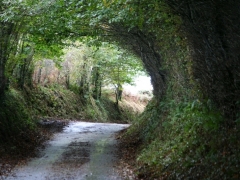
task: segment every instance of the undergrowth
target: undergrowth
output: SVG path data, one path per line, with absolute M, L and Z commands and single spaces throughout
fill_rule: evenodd
M 28 156 L 29 154 L 33 154 L 33 149 L 40 143 L 41 139 L 39 132 L 38 133 L 36 125 L 33 121 L 28 108 L 27 107 L 27 103 L 24 98 L 24 96 L 20 92 L 13 89 L 9 89 L 11 90 L 6 91 L 5 96 L 1 97 L 0 108 L 0 160 L 2 156 L 7 154 L 13 156 Z
M 159 178 L 164 179 L 236 179 L 240 178 L 239 174 L 240 156 L 239 124 L 231 128 L 226 128 L 224 125 L 224 119 L 220 113 L 216 110 L 214 106 L 210 101 L 201 102 L 198 100 L 177 102 L 167 100 L 157 103 L 153 100 L 148 106 L 146 110 L 138 121 L 135 122 L 134 126 L 129 130 L 128 135 L 135 133 L 143 142 L 141 153 L 138 154 L 137 162 L 139 167 L 138 173 L 140 178 L 149 179 Z
M 32 129 L 34 126 L 29 115 L 29 113 L 26 107 L 26 102 L 22 96 L 19 92 L 13 89 L 12 89 L 8 91 L 7 91 L 3 97 L 1 97 L 0 108 L 0 120 L 1 118 L 0 125 L 1 123 L 0 130 L 0 140 L 3 144 L 3 142 L 7 142 L 11 139 L 9 138 L 10 136 L 12 141 L 12 137 L 17 137 L 21 132 L 24 128 Z
M 83 116 L 82 112 L 83 110 L 83 102 L 79 95 L 78 95 L 72 91 L 67 89 L 64 87 L 60 85 L 55 84 L 47 87 L 42 86 L 38 86 L 34 89 L 30 89 L 26 87 L 24 91 L 26 100 L 28 104 L 28 108 L 31 110 L 31 114 L 36 117 L 51 117 L 58 118 L 77 119 L 81 119 Z
M 113 94 L 106 91 L 107 92 L 103 92 L 103 94 L 101 98 L 95 101 L 92 97 L 88 97 L 88 99 L 84 107 L 84 117 L 88 120 L 90 120 L 98 122 L 106 122 L 125 123 L 132 123 L 133 120 L 138 116 L 139 112 L 135 110 L 136 102 L 133 102 L 125 97 L 123 97 L 123 100 L 118 102 L 120 103 L 117 105 L 113 97 L 112 99 Z M 138 103 L 141 104 L 141 102 Z

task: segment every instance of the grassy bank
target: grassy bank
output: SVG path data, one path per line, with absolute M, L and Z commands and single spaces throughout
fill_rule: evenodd
M 214 107 L 210 101 L 202 102 L 198 100 L 192 101 L 187 101 L 179 103 L 172 101 L 165 100 L 160 103 L 152 102 L 148 105 L 147 109 L 133 125 L 125 136 L 125 140 L 133 138 L 139 149 L 136 158 L 136 172 L 139 178 L 148 179 L 208 179 L 239 179 L 240 139 L 239 122 L 233 127 L 226 128 L 224 119 L 218 111 Z M 129 143 L 134 144 L 131 140 Z

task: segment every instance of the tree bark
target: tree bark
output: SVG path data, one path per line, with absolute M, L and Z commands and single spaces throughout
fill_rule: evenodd
M 5 66 L 9 56 L 11 50 L 10 45 L 11 37 L 14 27 L 15 26 L 11 23 L 5 22 L 0 22 L 0 94 L 1 96 L 4 92 L 6 88 L 7 84 L 7 79 L 5 75 Z

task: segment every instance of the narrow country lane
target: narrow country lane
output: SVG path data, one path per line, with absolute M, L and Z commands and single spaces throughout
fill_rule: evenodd
M 117 159 L 116 154 L 116 141 L 114 137 L 115 133 L 118 131 L 128 127 L 130 125 L 122 124 L 99 123 L 77 122 L 71 122 L 68 126 L 64 128 L 63 132 L 55 134 L 55 136 L 49 143 L 45 149 L 40 153 L 39 157 L 30 160 L 25 166 L 17 167 L 9 177 L 6 177 L 7 180 L 77 180 L 120 180 L 122 179 L 114 167 Z

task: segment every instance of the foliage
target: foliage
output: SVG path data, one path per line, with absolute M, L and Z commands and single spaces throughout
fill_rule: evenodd
M 227 122 L 229 123 L 228 126 L 234 126 L 234 120 L 235 122 L 237 112 L 239 108 L 236 102 L 239 101 L 239 91 L 240 87 L 239 80 L 239 51 L 235 50 L 239 48 L 239 19 L 234 18 L 240 13 L 238 9 L 240 5 L 239 1 L 236 0 L 232 1 L 222 1 L 218 0 L 212 1 L 209 0 L 205 1 L 197 0 L 199 1 L 185 1 L 183 4 L 182 1 L 177 1 L 165 0 L 173 9 L 176 13 L 180 15 L 183 21 L 184 29 L 189 45 L 192 50 L 192 69 L 194 80 L 198 85 L 198 89 L 202 92 L 204 99 L 211 99 L 220 110 L 225 117 Z
M 13 148 L 17 148 L 15 146 L 17 143 L 18 137 L 21 137 L 26 128 L 30 130 L 34 128 L 34 123 L 32 123 L 32 120 L 30 114 L 29 116 L 29 111 L 26 107 L 26 102 L 21 93 L 15 90 L 11 89 L 12 90 L 7 91 L 2 99 L 0 103 L 0 125 L 1 123 L 0 130 L 0 143 L 1 145 L 8 144 L 12 145 Z
M 208 0 L 204 1 L 199 0 L 193 1 L 168 0 L 134 1 L 129 0 L 107 1 L 84 0 L 35 1 L 29 0 L 23 1 L 0 1 L 0 37 L 1 43 L 0 50 L 0 95 L 7 85 L 5 73 L 10 76 L 19 71 L 20 81 L 26 78 L 21 77 L 31 71 L 30 62 L 34 59 L 25 60 L 31 54 L 26 49 L 29 45 L 40 56 L 53 56 L 61 54 L 61 48 L 71 40 L 76 41 L 81 36 L 95 36 L 97 40 L 116 42 L 119 47 L 123 47 L 129 51 L 116 50 L 112 45 L 106 44 L 102 46 L 93 45 L 83 48 L 81 53 L 85 55 L 74 67 L 70 73 L 70 67 L 66 68 L 66 84 L 70 87 L 79 87 L 80 93 L 87 101 L 86 111 L 90 118 L 94 118 L 98 116 L 107 117 L 107 111 L 101 111 L 102 105 L 99 100 L 101 96 L 101 88 L 103 84 L 115 84 L 132 81 L 125 70 L 135 66 L 135 60 L 126 58 L 130 52 L 142 60 L 145 69 L 152 79 L 155 98 L 132 130 L 138 133 L 140 139 L 149 144 L 139 157 L 139 163 L 154 176 L 172 179 L 179 179 L 190 178 L 194 179 L 207 178 L 220 178 L 230 179 L 239 178 L 237 171 L 238 164 L 239 136 L 238 124 L 239 94 L 239 30 L 239 1 Z M 45 93 L 50 99 L 48 106 L 57 109 L 58 104 L 53 104 L 55 96 L 53 91 Z M 78 80 L 71 85 L 71 78 Z M 82 54 L 76 54 L 76 60 Z M 157 168 L 158 172 L 151 172 Z M 93 96 L 97 101 L 92 100 Z
M 31 110 L 30 112 L 34 117 L 38 119 L 41 117 L 63 118 L 72 119 L 74 118 L 79 119 L 83 117 L 82 110 L 83 112 L 83 107 L 81 98 L 73 92 L 61 86 L 61 85 L 56 84 L 47 87 L 39 86 L 33 89 L 25 88 L 25 98 L 27 102 L 27 107 Z
M 156 99 L 151 102 L 139 121 L 136 121 L 128 133 L 127 137 L 131 137 L 133 133 L 138 139 L 144 143 L 138 156 L 139 173 L 139 177 L 143 179 L 152 179 L 156 178 L 171 179 L 239 179 L 237 168 L 240 161 L 235 160 L 239 158 L 239 140 L 235 137 L 239 137 L 239 131 L 236 126 L 229 127 L 227 120 L 231 116 L 223 117 L 223 112 L 219 107 L 217 102 L 205 94 L 220 92 L 220 88 L 213 91 L 199 88 L 199 81 L 196 77 L 202 77 L 203 87 L 213 88 L 212 84 L 205 81 L 213 76 L 204 77 L 209 69 L 205 67 L 203 62 L 209 57 L 202 58 L 202 62 L 198 61 L 200 57 L 191 56 L 191 52 L 196 52 L 201 53 L 204 51 L 197 48 L 193 49 L 184 36 L 177 36 L 180 31 L 176 34 L 171 31 L 178 27 L 170 23 L 166 27 L 170 28 L 170 33 L 166 33 L 159 45 L 161 49 L 160 53 L 163 59 L 161 67 L 167 71 L 166 93 L 160 101 Z M 180 2 L 167 1 L 172 5 L 186 15 L 187 6 L 179 6 Z M 197 14 L 199 6 L 196 5 L 194 0 L 190 6 L 190 13 L 195 13 L 195 18 L 202 13 Z M 197 32 L 195 36 L 189 32 L 188 38 L 197 38 L 193 40 L 198 46 L 200 41 L 205 41 L 204 37 L 200 38 Z M 209 26 L 203 25 L 199 26 L 201 33 L 205 27 L 210 31 L 214 30 Z M 189 23 L 194 22 L 187 20 L 193 16 L 181 16 Z M 191 26 L 187 25 L 187 29 L 195 30 L 195 25 Z M 206 74 L 220 73 L 218 71 L 212 71 Z M 230 98 L 228 102 L 232 102 L 236 98 Z M 224 83 L 231 83 L 228 78 Z M 206 45 L 216 41 L 208 41 Z M 216 68 L 221 67 L 217 65 L 211 67 Z M 221 97 L 226 97 L 226 94 L 222 94 Z M 206 13 L 206 8 L 201 11 Z M 227 91 L 236 92 L 231 90 L 227 88 Z M 233 112 L 228 109 L 228 113 Z M 218 62 L 214 60 L 213 64 Z M 171 13 L 168 9 L 166 12 Z M 210 59 L 207 63 L 211 63 Z M 236 121 L 236 117 L 232 119 Z M 200 8 L 206 7 L 205 5 Z M 209 50 L 208 48 L 203 50 Z
M 144 139 L 144 144 L 150 141 L 150 145 L 146 146 L 139 155 L 138 160 L 138 166 L 144 166 L 144 170 L 140 171 L 138 175 L 150 179 L 156 177 L 160 177 L 168 179 L 182 179 L 186 178 L 203 179 L 216 179 L 220 178 L 225 179 L 233 179 L 238 176 L 237 165 L 239 156 L 236 152 L 239 147 L 239 140 L 236 139 L 238 133 L 239 133 L 237 129 L 232 129 L 230 132 L 222 129 L 223 122 L 223 117 L 209 101 L 204 103 L 198 101 L 179 103 L 169 101 L 165 101 L 160 105 L 158 107 L 159 117 L 154 116 L 156 109 L 151 107 L 157 105 L 153 102 L 151 103 L 142 117 L 141 122 L 138 127 L 141 127 L 137 131 L 140 136 L 140 139 Z M 148 117 L 148 122 L 145 121 Z M 223 171 L 222 167 L 225 167 Z
M 139 59 L 126 51 L 117 47 L 115 45 L 107 43 L 103 43 L 101 47 L 95 52 L 94 57 L 97 61 L 96 65 L 101 67 L 101 73 L 100 73 L 103 77 L 103 81 L 105 86 L 110 85 L 124 84 L 124 83 L 129 84 L 131 84 L 133 80 L 134 75 L 143 70 L 140 62 Z
M 72 87 L 79 87 L 80 94 L 86 98 L 92 96 L 96 99 L 100 99 L 101 95 L 102 87 L 108 87 L 110 86 L 116 89 L 119 84 L 131 84 L 133 81 L 133 77 L 138 73 L 142 71 L 142 65 L 138 58 L 124 50 L 116 47 L 117 46 L 109 43 L 103 42 L 97 45 L 91 44 L 91 41 L 87 41 L 89 44 L 79 43 L 75 45 L 79 47 L 71 47 L 67 50 L 65 56 L 62 58 L 66 60 L 62 63 L 63 69 L 61 70 L 65 71 L 65 76 L 69 77 L 69 85 Z
M 37 124 L 38 120 L 51 118 L 58 119 L 78 119 L 91 121 L 108 122 L 125 122 L 120 113 L 117 109 L 113 102 L 106 97 L 102 98 L 101 101 L 96 101 L 92 99 L 92 104 L 83 105 L 83 101 L 79 96 L 79 95 L 66 88 L 56 84 L 48 87 L 38 86 L 32 89 L 25 87 L 24 91 L 16 90 L 12 88 L 8 91 L 6 91 L 5 95 L 0 103 L 0 148 L 0 159 L 4 154 L 21 155 L 33 154 L 34 147 L 43 141 L 41 132 L 39 132 Z

